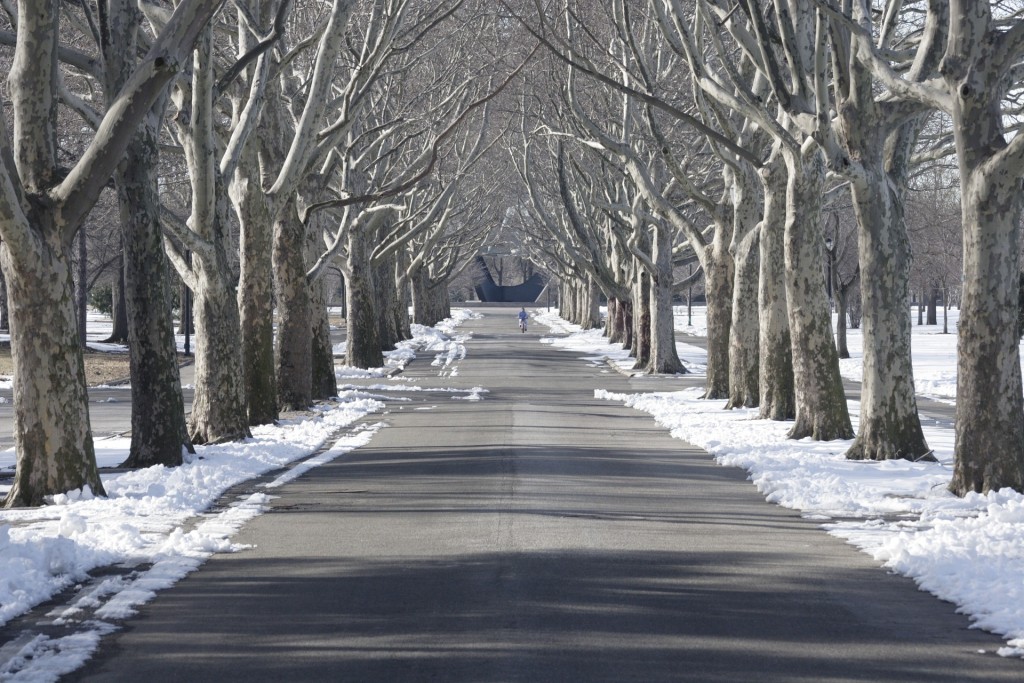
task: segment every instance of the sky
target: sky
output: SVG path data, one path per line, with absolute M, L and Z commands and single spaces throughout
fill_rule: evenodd
M 79 668 L 98 647 L 100 640 L 141 605 L 200 566 L 211 554 L 243 550 L 231 537 L 249 520 L 267 510 L 275 488 L 368 442 L 382 425 L 373 419 L 389 402 L 402 401 L 402 393 L 423 389 L 387 378 L 418 355 L 430 355 L 439 375 L 457 381 L 459 361 L 466 357 L 468 335 L 458 333 L 461 322 L 478 315 L 462 308 L 436 327 L 413 326 L 414 338 L 389 354 L 386 367 L 368 371 L 337 367 L 341 395 L 317 416 L 253 429 L 253 438 L 244 442 L 200 447 L 184 466 L 102 474 L 107 498 L 94 497 L 88 490 L 59 495 L 42 508 L 0 511 L 0 626 L 27 614 L 46 626 L 0 645 L 0 681 L 46 682 Z M 795 510 L 867 553 L 887 569 L 913 578 L 921 588 L 955 604 L 977 626 L 1005 637 L 999 656 L 1024 657 L 1024 496 L 1010 491 L 958 498 L 945 491 L 952 472 L 953 430 L 926 426 L 926 435 L 939 463 L 845 461 L 846 441 L 820 442 L 786 440 L 788 424 L 757 420 L 755 410 L 723 410 L 724 401 L 705 401 L 695 389 L 666 393 L 626 394 L 598 390 L 595 397 L 629 405 L 648 413 L 676 437 L 705 449 L 723 466 L 743 467 L 766 500 Z M 942 335 L 939 327 L 914 327 L 914 371 L 919 393 L 948 402 L 955 400 L 955 335 Z M 539 342 L 572 351 L 580 361 L 628 372 L 632 362 L 624 350 L 606 343 L 599 331 L 584 331 L 539 308 L 531 315 L 552 331 Z M 127 438 L 96 441 L 100 466 L 115 466 L 127 458 Z M 853 357 L 841 366 L 845 378 L 860 380 L 860 331 L 851 329 L 848 342 Z M 707 356 L 699 346 L 679 342 L 678 351 L 692 373 L 703 374 Z M 706 335 L 702 309 L 696 309 L 691 326 L 682 307 L 675 318 L 677 331 L 696 336 Z M 435 389 L 455 400 L 486 400 L 486 387 Z M 230 486 L 254 479 L 253 491 L 225 504 L 218 499 Z M 14 452 L 0 452 L 0 471 L 14 468 Z M 379 383 L 358 387 L 345 383 L 345 378 L 381 378 Z M 57 606 L 32 612 L 37 605 L 53 600 Z M 89 572 L 101 567 L 116 567 L 91 578 Z M 856 427 L 858 404 L 849 403 Z

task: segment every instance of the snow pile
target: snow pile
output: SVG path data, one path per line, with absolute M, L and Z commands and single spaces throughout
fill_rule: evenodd
M 1004 636 L 1009 642 L 998 654 L 1024 657 L 1024 499 L 1022 495 L 1010 490 L 957 498 L 947 491 L 953 463 L 953 430 L 943 427 L 925 427 L 925 435 L 939 463 L 847 461 L 844 455 L 851 441 L 818 442 L 789 440 L 785 436 L 791 424 L 756 419 L 756 410 L 724 410 L 725 401 L 702 400 L 699 388 L 675 392 L 626 394 L 598 390 L 595 397 L 616 401 L 649 413 L 677 438 L 709 451 L 721 465 L 746 468 L 754 485 L 770 502 L 801 511 L 805 517 L 823 521 L 823 528 L 857 546 L 890 569 L 914 579 L 922 589 L 956 604 L 979 627 Z M 915 376 L 939 395 L 955 396 L 955 336 L 935 334 L 932 327 L 915 335 Z M 617 358 L 620 351 L 592 332 L 576 332 L 543 341 L 594 358 Z M 860 404 L 850 401 L 851 415 L 855 428 Z M 845 367 L 858 380 L 856 360 Z M 916 349 L 922 348 L 920 372 Z M 568 328 L 563 324 L 554 328 L 564 333 Z
M 98 646 L 101 637 L 117 629 L 112 621 L 129 617 L 138 607 L 200 566 L 213 553 L 240 550 L 230 538 L 249 520 L 265 511 L 272 497 L 268 492 L 368 442 L 380 425 L 354 423 L 385 408 L 385 403 L 360 388 L 344 388 L 333 402 L 316 409 L 313 417 L 253 428 L 251 440 L 200 447 L 181 467 L 156 467 L 117 473 L 100 473 L 108 497 L 96 498 L 88 488 L 54 496 L 50 504 L 39 508 L 0 511 L 0 626 L 71 587 L 75 596 L 46 615 L 49 624 L 66 626 L 68 633 L 58 637 L 32 633 L 0 647 L 0 679 L 51 681 L 81 666 Z M 389 363 L 403 367 L 419 349 L 453 344 L 440 329 L 452 330 L 470 315 L 462 311 L 438 328 L 415 327 L 416 337 L 389 355 Z M 112 468 L 127 458 L 130 441 L 123 438 L 95 441 L 98 465 Z M 234 485 L 279 471 L 275 479 L 250 487 L 254 491 L 211 511 L 223 493 Z M 14 470 L 14 451 L 0 452 L 0 470 Z M 90 572 L 100 567 L 112 568 L 112 575 L 92 578 Z M 481 388 L 460 391 L 469 399 L 480 399 Z M 10 484 L 0 487 L 0 496 L 9 491 Z
M 95 498 L 88 489 L 54 496 L 52 504 L 37 509 L 0 511 L 0 520 L 10 526 L 0 526 L 0 625 L 86 577 L 93 568 L 115 564 L 168 563 L 172 557 L 189 559 L 184 565 L 192 567 L 213 552 L 235 550 L 228 538 L 243 522 L 261 511 L 267 500 L 264 495 L 237 503 L 232 514 L 186 531 L 187 522 L 211 506 L 216 499 L 231 486 L 285 466 L 318 450 L 328 439 L 367 414 L 384 406 L 380 401 L 344 397 L 312 419 L 253 428 L 253 438 L 243 442 L 197 447 L 197 454 L 181 467 L 156 467 L 102 476 L 107 498 Z M 329 452 L 336 456 L 366 441 L 361 434 L 336 439 Z
M 336 375 L 339 379 L 378 378 L 392 376 L 403 369 L 416 355 L 417 351 L 432 352 L 438 354 L 433 364 L 446 366 L 465 357 L 465 342 L 469 337 L 450 338 L 454 330 L 466 320 L 480 318 L 481 314 L 465 309 L 454 309 L 451 316 L 432 327 L 416 324 L 411 325 L 412 339 L 399 342 L 393 351 L 385 352 L 385 364 L 382 368 L 363 369 L 346 366 L 336 366 Z M 334 352 L 336 356 L 343 356 L 345 352 L 344 345 L 335 345 Z
M 635 359 L 630 356 L 629 349 L 624 349 L 620 346 L 608 344 L 602 329 L 583 330 L 580 326 L 570 323 L 559 317 L 557 309 L 549 312 L 538 312 L 534 314 L 536 320 L 549 328 L 552 333 L 565 336 L 557 338 L 540 338 L 541 343 L 556 345 L 561 348 L 579 353 L 582 358 L 594 366 L 608 364 L 620 371 L 627 373 L 634 369 Z M 689 373 L 700 376 L 706 374 L 707 352 L 698 346 L 676 341 L 677 354 Z M 679 326 L 677 314 L 677 330 L 682 327 L 692 332 L 706 331 L 706 327 L 693 327 Z M 695 323 L 704 321 L 703 308 L 701 314 L 693 316 Z

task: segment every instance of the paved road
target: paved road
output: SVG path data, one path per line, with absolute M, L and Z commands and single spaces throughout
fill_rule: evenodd
M 96 658 L 70 680 L 103 681 L 703 681 L 1021 681 L 1024 664 L 991 655 L 1002 641 L 974 630 L 949 606 L 917 590 L 911 581 L 889 575 L 863 555 L 791 512 L 763 502 L 741 471 L 715 466 L 707 455 L 671 438 L 645 414 L 593 398 L 594 388 L 630 391 L 638 382 L 589 366 L 537 341 L 538 332 L 519 334 L 508 311 L 466 325 L 475 334 L 454 376 L 439 378 L 427 359 L 417 359 L 403 375 L 426 387 L 485 387 L 491 392 L 477 402 L 424 393 L 392 409 L 372 443 L 285 486 L 269 513 L 249 523 L 235 540 L 255 546 L 241 553 L 218 556 L 151 603 L 102 644 Z
M 126 434 L 131 429 L 131 395 L 129 386 L 125 384 L 120 386 L 90 387 L 88 390 L 90 423 L 94 437 L 99 439 Z M 0 446 L 0 450 L 6 450 L 14 447 L 13 432 L 14 415 L 11 389 L 0 389 Z M 192 365 L 187 365 L 182 368 L 183 397 L 186 404 L 186 410 L 190 409 L 192 398 Z

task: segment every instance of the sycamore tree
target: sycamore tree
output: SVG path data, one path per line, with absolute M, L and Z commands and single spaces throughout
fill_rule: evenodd
M 783 232 L 786 304 L 792 351 L 795 421 L 790 437 L 826 440 L 853 436 L 833 341 L 821 271 L 819 220 L 826 180 L 826 160 L 813 134 L 828 118 L 813 107 L 825 104 L 817 77 L 825 74 L 817 47 L 815 12 L 778 13 L 778 32 L 788 40 L 780 44 L 771 41 L 777 34 L 765 28 L 759 9 L 718 16 L 714 3 L 700 3 L 701 12 L 688 12 L 679 1 L 653 2 L 673 50 L 686 57 L 694 81 L 708 97 L 756 122 L 773 139 L 775 158 L 782 163 L 766 172 L 775 173 L 785 169 L 786 184 Z M 770 85 L 770 98 L 759 95 L 752 82 L 736 66 L 736 48 Z M 810 112 L 789 108 L 792 102 L 813 108 Z M 755 30 L 749 30 L 744 18 L 753 14 Z M 776 197 L 766 198 L 765 207 L 774 211 Z
M 1016 5 L 954 1 L 929 5 L 923 40 L 946 35 L 936 75 L 918 82 L 899 73 L 887 54 L 875 48 L 868 34 L 854 32 L 852 38 L 857 57 L 894 95 L 912 98 L 951 116 L 959 168 L 963 243 L 963 289 L 958 341 L 955 464 L 950 490 L 959 495 L 1008 487 L 1024 492 L 1024 408 L 1017 327 L 1022 205 L 1021 177 L 1024 172 L 1024 137 L 1012 129 L 1012 118 L 1003 112 L 1020 91 L 1019 61 L 1024 54 L 1024 19 Z
M 14 432 L 18 462 L 13 486 L 5 501 L 5 506 L 40 505 L 46 496 L 88 486 L 102 494 L 90 428 L 83 360 L 76 330 L 70 248 L 73 238 L 113 172 L 138 127 L 172 79 L 185 67 L 193 44 L 221 4 L 221 0 L 191 0 L 179 4 L 143 59 L 136 65 L 107 110 L 88 149 L 68 170 L 58 162 L 55 127 L 60 83 L 58 66 L 60 1 L 51 0 L 20 5 L 17 17 L 17 42 L 9 82 L 13 129 L 8 128 L 7 116 L 0 117 L 0 158 L 0 263 L 8 285 L 14 376 L 15 421 Z

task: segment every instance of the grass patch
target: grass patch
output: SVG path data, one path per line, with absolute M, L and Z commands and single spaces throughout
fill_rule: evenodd
M 84 361 L 87 383 L 90 387 L 129 379 L 130 374 L 128 353 L 110 353 L 87 350 L 84 354 Z M 0 379 L 10 379 L 13 374 L 13 365 L 10 346 L 6 344 L 0 344 Z

